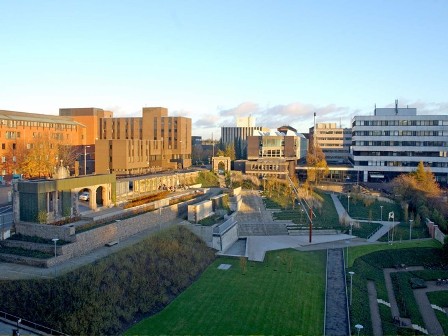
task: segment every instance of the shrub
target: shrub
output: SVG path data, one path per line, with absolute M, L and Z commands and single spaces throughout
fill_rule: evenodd
M 214 253 L 203 242 L 184 227 L 174 227 L 151 237 L 133 246 L 124 249 L 101 260 L 54 279 L 0 281 L 0 310 L 16 315 L 73 335 L 83 335 L 118 334 L 136 320 L 154 314 L 162 309 L 197 278 L 214 259 Z

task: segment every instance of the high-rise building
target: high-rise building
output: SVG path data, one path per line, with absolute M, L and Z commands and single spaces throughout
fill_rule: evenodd
M 417 115 L 417 108 L 399 108 L 397 100 L 394 108 L 375 108 L 373 116 L 355 116 L 352 121 L 352 146 L 354 167 L 361 175 L 359 180 L 370 181 L 388 180 L 402 173 L 410 172 L 415 170 L 420 161 L 434 173 L 438 181 L 446 183 L 448 174 L 448 115 Z
M 225 146 L 231 145 L 235 147 L 235 153 L 236 159 L 245 159 L 247 156 L 247 137 L 254 135 L 256 131 L 262 131 L 266 132 L 270 129 L 263 127 L 255 126 L 255 118 L 250 116 L 251 117 L 237 118 L 237 127 L 221 127 L 221 143 Z
M 96 152 L 95 169 L 97 173 L 113 172 L 119 174 L 139 174 L 167 169 L 187 168 L 191 166 L 191 119 L 184 117 L 170 117 L 166 108 L 158 107 L 144 107 L 142 113 L 142 117 L 116 118 L 102 118 L 100 122 L 99 138 L 96 142 Z
M 322 150 L 328 163 L 336 164 L 347 163 L 349 162 L 351 142 L 352 142 L 352 132 L 350 128 L 346 128 L 338 127 L 336 123 L 316 123 L 316 130 L 314 130 L 314 126 L 309 129 L 310 134 L 312 138 L 319 146 Z

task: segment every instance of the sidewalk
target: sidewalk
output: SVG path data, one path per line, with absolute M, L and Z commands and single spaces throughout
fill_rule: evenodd
M 53 278 L 66 273 L 82 266 L 92 263 L 120 250 L 126 247 L 130 246 L 147 238 L 159 231 L 176 225 L 182 224 L 185 221 L 179 217 L 174 220 L 160 225 L 159 223 L 152 223 L 150 228 L 126 239 L 120 241 L 119 244 L 109 247 L 104 246 L 92 251 L 89 253 L 81 256 L 75 257 L 65 262 L 50 268 L 42 268 L 10 263 L 0 262 L 0 280 L 14 280 L 23 279 L 46 278 Z

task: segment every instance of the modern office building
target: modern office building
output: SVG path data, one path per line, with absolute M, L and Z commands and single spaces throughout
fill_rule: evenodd
M 96 173 L 106 173 L 111 172 L 122 175 L 135 174 L 140 174 L 168 169 L 186 168 L 191 166 L 191 119 L 184 117 L 169 117 L 167 109 L 160 107 L 144 107 L 142 113 L 142 117 L 116 118 L 102 118 L 100 122 L 99 138 L 96 142 L 96 152 L 95 169 Z
M 40 146 L 44 145 L 48 148 L 46 154 L 46 160 L 54 161 L 55 168 L 59 164 L 57 155 L 57 148 L 59 144 L 63 145 L 78 146 L 85 145 L 86 137 L 86 127 L 82 124 L 70 117 L 31 113 L 0 110 L 0 163 L 1 175 L 21 174 L 18 167 L 18 161 L 23 155 L 40 141 Z
M 236 159 L 243 159 L 247 158 L 247 137 L 254 135 L 258 131 L 262 131 L 266 132 L 270 129 L 263 127 L 255 126 L 255 118 L 251 116 L 249 117 L 243 117 L 237 118 L 237 127 L 221 127 L 221 141 L 224 146 L 230 145 L 235 146 L 235 153 Z
M 315 131 L 314 126 L 309 129 L 310 134 L 312 138 L 320 147 L 325 155 L 327 163 L 332 164 L 341 164 L 349 162 L 350 153 L 350 149 L 352 141 L 352 130 L 349 128 L 338 127 L 336 123 L 316 123 L 316 129 Z
M 446 183 L 448 174 L 448 115 L 418 115 L 416 108 L 399 108 L 397 100 L 394 108 L 375 108 L 373 116 L 355 116 L 352 121 L 352 146 L 354 165 L 354 169 L 359 172 L 361 181 L 374 181 L 389 180 L 402 173 L 414 171 L 420 161 L 434 173 L 438 181 Z
M 273 176 L 279 178 L 284 178 L 288 175 L 293 176 L 295 173 L 295 168 L 298 161 L 306 156 L 308 144 L 307 140 L 302 134 L 289 130 L 286 132 L 281 132 L 278 130 L 271 130 L 266 132 L 260 131 L 256 131 L 254 135 L 247 137 L 248 149 L 247 160 L 245 163 L 245 173 L 258 176 Z

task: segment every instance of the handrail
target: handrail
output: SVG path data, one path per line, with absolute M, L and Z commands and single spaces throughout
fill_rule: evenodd
M 41 332 L 43 336 L 44 335 L 52 335 L 69 336 L 69 335 L 62 332 L 39 324 L 25 319 L 3 311 L 0 311 L 0 317 L 8 321 L 11 325 L 15 325 L 24 329 L 30 328 L 37 332 Z

